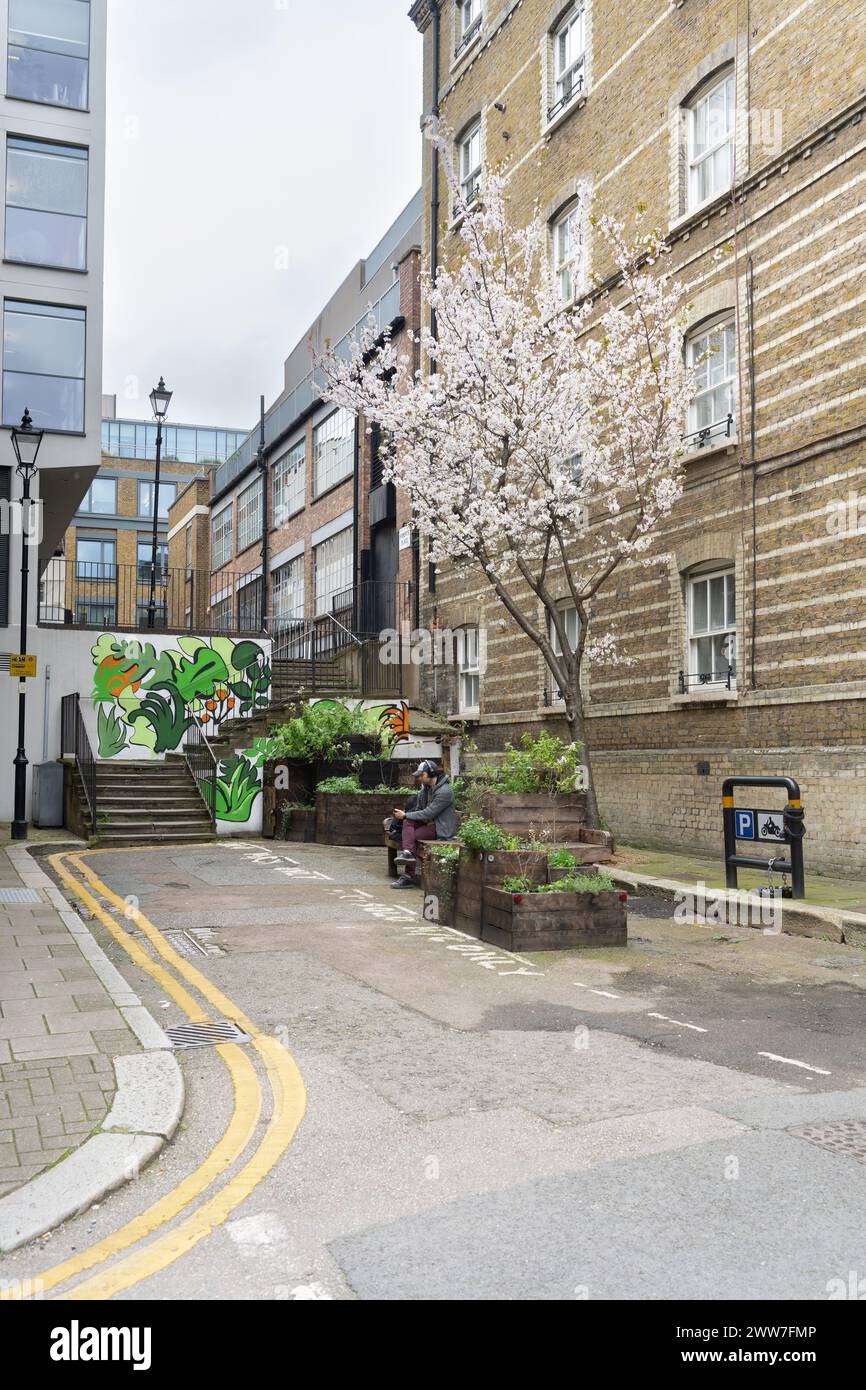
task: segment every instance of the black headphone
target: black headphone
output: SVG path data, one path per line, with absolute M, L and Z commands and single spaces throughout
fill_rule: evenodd
M 426 759 L 421 765 L 420 772 L 432 776 L 437 776 L 441 775 L 440 770 L 435 762 Z

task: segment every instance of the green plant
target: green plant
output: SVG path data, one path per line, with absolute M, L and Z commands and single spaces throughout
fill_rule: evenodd
M 127 728 L 116 712 L 114 706 L 107 707 L 99 705 L 97 713 L 98 751 L 99 757 L 105 759 L 116 757 L 126 746 Z
M 567 743 L 543 730 L 536 740 L 528 733 L 523 736 L 518 747 L 508 743 L 502 763 L 493 776 L 493 790 L 511 793 L 546 793 L 551 794 L 572 792 L 580 787 L 582 747 L 579 743 Z
M 548 851 L 548 863 L 550 867 L 572 869 L 576 868 L 577 864 L 576 858 L 572 852 L 565 848 L 561 848 Z
M 149 741 L 153 751 L 156 755 L 177 749 L 181 744 L 184 734 L 194 720 L 187 714 L 185 702 L 179 691 L 174 686 L 166 685 L 159 688 L 166 693 L 162 694 L 154 687 L 140 702 L 138 709 L 130 715 L 130 723 L 136 726 L 142 721 L 146 721 L 153 733 L 153 738 Z
M 261 785 L 256 768 L 244 755 L 238 754 L 220 763 L 216 786 L 215 810 L 217 819 L 233 823 L 245 823 L 249 821 L 254 803 L 261 790 Z
M 357 776 L 353 775 L 350 776 L 338 776 L 325 779 L 318 783 L 316 787 L 316 792 L 340 794 L 349 794 L 356 795 L 363 794 L 363 789 Z
M 350 709 L 337 703 L 303 707 L 297 717 L 272 730 L 273 737 L 278 743 L 280 756 L 307 761 L 334 761 L 349 754 L 350 750 L 348 739 L 353 736 L 381 737 L 381 730 L 375 720 L 364 711 Z
M 518 847 L 518 837 L 506 835 L 501 828 L 478 816 L 470 816 L 463 824 L 460 831 L 460 839 L 467 848 L 474 851 L 489 852 L 500 850 L 512 850 Z
M 609 875 L 604 870 L 592 875 L 577 873 L 570 874 L 558 881 L 541 886 L 534 890 L 540 892 L 566 892 L 595 894 L 614 890 L 615 885 Z
M 449 865 L 458 863 L 460 855 L 460 846 L 452 843 L 446 843 L 428 842 L 427 853 Z
M 499 887 L 504 891 L 511 894 L 518 894 L 527 893 L 533 891 L 533 886 L 528 878 L 520 876 L 508 876 L 503 879 Z
M 287 801 L 280 806 L 280 832 L 281 838 L 286 838 L 292 817 L 297 812 L 308 812 L 311 808 L 299 802 Z

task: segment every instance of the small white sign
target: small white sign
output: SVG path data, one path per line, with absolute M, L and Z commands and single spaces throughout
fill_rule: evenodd
M 411 548 L 412 540 L 412 536 L 411 527 L 405 526 L 399 530 L 399 550 L 403 551 Z
M 770 841 L 778 843 L 786 843 L 787 839 L 784 828 L 783 816 L 781 812 L 758 812 L 757 818 L 758 822 L 758 839 L 762 841 Z

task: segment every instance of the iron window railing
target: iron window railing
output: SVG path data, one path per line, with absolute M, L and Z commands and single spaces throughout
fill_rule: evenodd
M 584 88 L 585 84 L 585 73 L 583 69 L 572 76 L 568 88 L 554 105 L 548 108 L 548 122 L 552 121 L 562 111 L 568 107 Z
M 687 694 L 691 689 L 720 687 L 732 692 L 736 687 L 736 669 L 729 665 L 722 670 L 698 673 L 690 673 L 680 670 L 679 675 L 679 689 L 681 694 Z
M 471 44 L 481 31 L 484 16 L 480 13 L 467 29 L 456 46 L 455 51 L 455 58 L 459 57 L 462 52 Z
M 685 442 L 689 450 L 696 450 L 704 447 L 722 438 L 732 438 L 734 431 L 734 413 L 729 413 L 726 418 L 685 435 Z

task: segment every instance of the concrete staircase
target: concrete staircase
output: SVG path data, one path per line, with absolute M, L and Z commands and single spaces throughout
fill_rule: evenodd
M 138 763 L 118 760 L 98 763 L 96 772 L 98 824 L 94 844 L 106 848 L 121 848 L 157 844 L 208 842 L 216 839 L 209 812 L 196 783 L 183 758 L 176 757 L 161 761 Z M 83 790 L 79 789 L 79 795 L 83 800 Z

